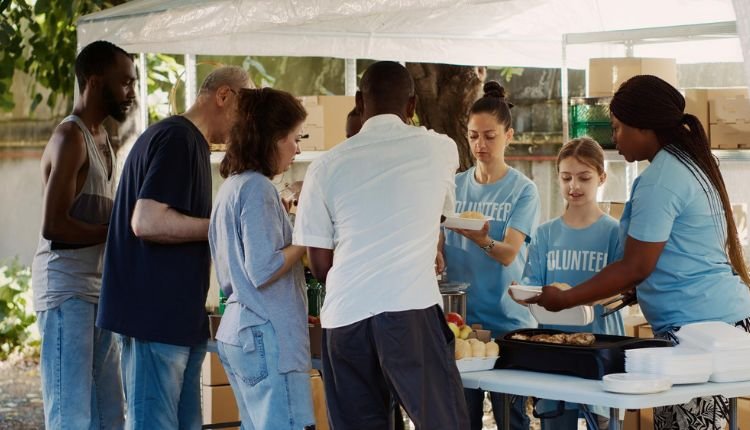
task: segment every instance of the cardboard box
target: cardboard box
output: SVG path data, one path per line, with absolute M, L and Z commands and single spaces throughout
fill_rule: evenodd
M 624 209 L 625 203 L 623 202 L 613 202 L 599 202 L 600 209 L 614 218 L 618 220 L 620 219 Z
M 625 415 L 624 421 L 623 430 L 639 430 L 639 421 L 640 419 L 638 410 L 626 410 Z
M 717 121 L 711 121 L 709 115 L 709 102 L 721 99 L 734 99 L 740 97 L 748 98 L 748 90 L 744 87 L 739 87 L 735 88 L 718 88 L 714 89 L 698 88 L 685 89 L 685 102 L 686 100 L 685 112 L 694 115 L 699 119 L 707 134 L 709 131 L 709 124 Z
M 745 97 L 737 97 L 735 98 L 720 98 L 708 101 L 709 107 L 709 124 L 726 123 L 750 123 L 750 100 Z
M 347 115 L 355 106 L 354 96 L 307 96 L 299 98 L 309 114 L 303 126 L 302 135 L 308 134 L 308 139 L 303 139 L 299 146 L 305 151 L 312 150 L 320 151 L 329 149 L 340 143 L 346 139 L 345 127 Z
M 739 429 L 744 430 L 750 429 L 750 398 L 737 398 L 738 419 Z
M 215 386 L 228 385 L 229 383 L 228 379 L 217 353 L 210 352 L 206 356 L 202 365 L 202 372 L 201 381 L 204 386 Z
M 314 369 L 310 371 L 311 379 L 311 386 L 312 392 L 314 413 L 316 422 L 316 430 L 329 430 L 329 425 L 327 415 L 327 407 L 323 382 L 320 373 Z
M 208 319 L 209 317 L 209 322 L 210 338 L 211 340 L 215 340 L 216 334 L 218 330 L 221 320 L 221 315 L 213 314 L 209 314 Z
M 729 124 L 731 123 L 711 124 L 708 132 L 712 148 L 721 149 L 750 149 L 750 122 Z
M 203 386 L 202 397 L 202 412 L 204 424 L 214 424 L 236 422 L 240 421 L 239 413 L 233 392 L 230 385 L 224 385 L 222 386 Z M 229 427 L 236 430 L 241 427 Z
M 322 334 L 323 328 L 319 325 L 308 325 L 309 329 L 310 349 L 310 353 L 312 357 L 317 358 L 321 358 L 322 340 Z
M 653 430 L 654 428 L 653 412 L 653 408 L 643 409 L 639 410 L 639 430 Z
M 647 324 L 642 324 L 635 327 L 635 336 L 641 338 L 653 338 L 653 331 L 650 325 L 646 323 Z
M 605 97 L 612 96 L 617 90 L 622 82 L 636 75 L 647 74 L 658 76 L 674 86 L 678 87 L 676 60 L 664 58 L 591 58 L 589 64 L 587 79 L 588 97 Z

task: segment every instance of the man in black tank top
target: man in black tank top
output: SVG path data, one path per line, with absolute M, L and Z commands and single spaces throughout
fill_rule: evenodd
M 96 41 L 85 47 L 76 58 L 75 70 L 80 93 L 72 113 L 56 128 L 43 153 L 41 167 L 44 190 L 41 235 L 32 270 L 35 309 L 42 338 L 41 361 L 41 374 L 46 428 L 115 429 L 124 427 L 123 398 L 119 367 L 119 352 L 111 332 L 95 327 L 101 279 L 101 261 L 107 233 L 114 189 L 113 174 L 114 163 L 107 134 L 101 123 L 109 116 L 123 122 L 135 98 L 136 71 L 129 53 L 108 42 Z

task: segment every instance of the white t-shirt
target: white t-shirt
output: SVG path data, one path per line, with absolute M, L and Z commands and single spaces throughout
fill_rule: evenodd
M 456 144 L 448 137 L 423 128 L 406 125 L 396 115 L 378 115 L 367 120 L 360 132 L 316 159 L 308 168 L 299 202 L 293 237 L 293 244 L 334 250 L 333 264 L 327 276 L 326 293 L 321 319 L 324 329 L 345 326 L 384 312 L 423 309 L 442 303 L 436 280 L 434 268 L 441 214 L 452 214 L 455 197 L 454 174 L 459 165 Z

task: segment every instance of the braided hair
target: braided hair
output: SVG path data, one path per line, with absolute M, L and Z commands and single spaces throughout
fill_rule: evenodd
M 675 156 L 680 163 L 687 167 L 699 183 L 708 200 L 713 213 L 718 216 L 722 207 L 725 218 L 717 223 L 718 232 L 722 238 L 726 237 L 725 248 L 730 264 L 746 285 L 750 286 L 750 277 L 744 258 L 724 181 L 720 171 L 718 159 L 712 154 L 706 133 L 700 122 L 694 115 L 684 113 L 685 99 L 673 86 L 658 77 L 650 75 L 637 75 L 624 82 L 613 97 L 610 106 L 611 113 L 620 121 L 629 126 L 641 129 L 653 130 L 661 148 Z

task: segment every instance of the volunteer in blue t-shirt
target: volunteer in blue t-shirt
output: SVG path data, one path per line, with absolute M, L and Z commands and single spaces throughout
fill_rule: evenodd
M 557 160 L 558 177 L 560 192 L 566 203 L 564 214 L 541 225 L 537 230 L 531 243 L 523 279 L 525 285 L 539 286 L 559 283 L 578 285 L 592 277 L 615 258 L 619 242 L 619 224 L 615 219 L 603 213 L 596 201 L 597 190 L 606 180 L 603 151 L 597 142 L 588 138 L 580 138 L 569 142 L 561 148 Z M 576 430 L 578 426 L 579 408 L 577 404 L 567 403 L 559 415 L 556 411 L 557 402 L 542 400 L 536 404 L 536 410 L 542 418 L 541 425 L 543 430 Z M 606 317 L 601 317 L 604 307 L 596 304 L 594 321 L 586 326 L 562 326 L 544 325 L 544 327 L 567 331 L 588 332 L 599 334 L 624 335 L 624 328 L 620 311 Z M 606 428 L 609 414 L 608 409 L 589 406 L 589 410 L 595 413 L 599 428 Z
M 504 151 L 512 136 L 510 104 L 505 101 L 504 88 L 492 80 L 484 85 L 484 95 L 471 108 L 468 125 L 468 137 L 472 152 L 476 160 L 476 166 L 456 176 L 456 212 L 478 211 L 490 219 L 481 230 L 475 231 L 458 229 L 445 231 L 444 255 L 449 280 L 470 283 L 467 293 L 467 324 L 481 324 L 495 336 L 520 328 L 536 327 L 536 323 L 527 308 L 513 301 L 507 293 L 510 283 L 521 279 L 527 247 L 538 221 L 540 204 L 537 190 L 533 182 L 504 162 Z M 472 429 L 482 429 L 482 408 L 484 393 L 480 390 L 465 390 Z M 513 430 L 528 429 L 529 420 L 525 412 L 525 396 L 512 399 L 511 422 Z M 497 422 L 502 422 L 501 394 L 492 393 L 493 412 Z
M 743 256 L 726 189 L 716 160 L 712 155 L 704 129 L 694 115 L 684 113 L 685 99 L 674 87 L 654 76 L 642 75 L 631 78 L 620 86 L 610 105 L 614 139 L 620 152 L 628 161 L 647 160 L 651 163 L 635 181 L 621 220 L 621 240 L 625 243 L 622 258 L 608 266 L 589 280 L 566 292 L 547 285 L 535 301 L 551 311 L 594 301 L 635 288 L 639 303 L 656 336 L 678 342 L 674 334 L 682 325 L 703 321 L 722 321 L 748 330 L 750 325 L 750 277 Z M 700 398 L 683 405 L 655 408 L 655 429 L 703 429 L 723 427 L 728 408 L 712 398 Z

